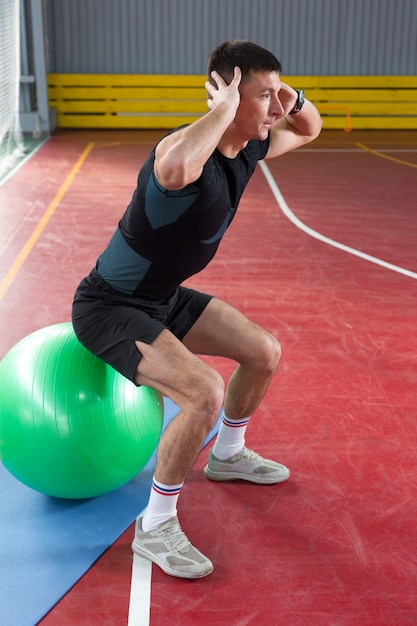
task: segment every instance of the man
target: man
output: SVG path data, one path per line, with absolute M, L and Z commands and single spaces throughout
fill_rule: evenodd
M 313 104 L 280 80 L 281 64 L 270 52 L 251 42 L 237 40 L 218 46 L 209 59 L 208 112 L 194 123 L 171 132 L 158 143 L 141 169 L 134 195 L 109 244 L 97 261 L 96 268 L 81 283 L 74 299 L 73 322 L 77 336 L 89 349 L 138 385 L 146 385 L 158 390 L 177 404 L 181 410 L 162 434 L 149 502 L 143 517 L 138 518 L 132 547 L 135 552 L 156 563 L 168 574 L 185 578 L 197 578 L 209 574 L 213 568 L 211 561 L 195 548 L 182 531 L 177 518 L 177 500 L 184 482 L 206 436 L 222 411 L 219 433 L 204 471 L 206 478 L 216 481 L 242 479 L 261 484 L 273 484 L 287 479 L 290 471 L 281 464 L 263 458 L 245 447 L 245 430 L 252 415 L 263 397 L 279 363 L 281 346 L 273 336 L 249 320 L 232 306 L 216 298 L 180 286 L 184 280 L 203 269 L 214 255 L 224 233 L 234 216 L 242 193 L 259 160 L 276 157 L 315 139 L 321 130 L 321 118 Z M 221 375 L 197 356 L 202 354 L 222 356 L 233 360 L 238 364 L 225 388 Z

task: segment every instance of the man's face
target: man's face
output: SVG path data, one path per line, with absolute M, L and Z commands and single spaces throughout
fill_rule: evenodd
M 240 84 L 239 89 L 241 97 L 240 102 L 233 125 L 237 128 L 242 137 L 248 139 L 257 139 L 261 140 L 266 139 L 270 128 L 273 123 L 284 116 L 284 110 L 279 99 L 279 94 L 281 87 L 280 75 L 275 72 L 258 72 L 253 73 Z

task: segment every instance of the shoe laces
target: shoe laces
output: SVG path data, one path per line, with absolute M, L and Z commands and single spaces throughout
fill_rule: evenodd
M 263 461 L 262 457 L 257 453 L 256 452 L 245 447 L 244 448 L 236 457 L 256 462 L 260 462 Z
M 167 544 L 171 551 L 180 551 L 185 549 L 189 547 L 190 543 L 187 537 L 178 524 L 171 527 L 166 528 L 158 533 L 162 536 Z

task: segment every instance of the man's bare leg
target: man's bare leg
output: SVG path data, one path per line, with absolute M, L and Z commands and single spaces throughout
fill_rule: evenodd
M 137 370 L 136 383 L 152 387 L 169 397 L 180 407 L 180 411 L 171 422 L 162 434 L 157 453 L 157 461 L 150 498 L 144 517 L 137 520 L 134 539 L 132 546 L 134 552 L 156 563 L 169 575 L 186 578 L 196 578 L 208 575 L 213 569 L 212 562 L 192 545 L 182 531 L 176 515 L 176 503 L 183 483 L 200 449 L 205 437 L 215 423 L 222 406 L 224 395 L 224 382 L 219 374 L 190 352 L 169 331 L 164 330 L 151 346 L 137 341 L 137 346 L 142 356 Z
M 281 354 L 280 344 L 272 335 L 248 319 L 241 313 L 229 305 L 217 299 L 213 299 L 187 335 L 184 340 L 184 345 L 195 354 L 201 354 L 222 356 L 234 360 L 238 365 L 231 377 L 227 386 L 225 401 L 225 412 L 232 419 L 237 419 L 252 414 L 261 402 L 272 379 L 278 367 Z
M 219 355 L 234 359 L 238 364 L 231 377 L 227 386 L 223 414 L 218 435 L 205 470 L 206 477 L 215 480 L 227 480 L 240 478 L 261 484 L 272 484 L 286 480 L 290 474 L 288 468 L 276 462 L 261 457 L 245 448 L 245 433 L 249 420 L 263 398 L 279 364 L 280 356 L 280 345 L 274 337 L 252 322 L 231 306 L 218 300 L 212 300 L 205 311 L 183 341 L 192 351 Z M 214 333 L 210 317 L 217 320 Z
M 199 452 L 204 439 L 215 423 L 220 412 L 224 397 L 224 382 L 220 375 L 184 347 L 168 330 L 162 332 L 152 345 L 136 342 L 142 355 L 136 377 L 136 382 L 156 389 L 174 401 L 180 408 L 178 415 L 174 418 L 164 432 L 159 443 L 155 475 L 160 482 L 172 484 L 184 481 Z
M 273 337 L 248 320 L 232 307 L 217 300 L 212 300 L 184 340 L 183 345 L 167 331 L 163 332 L 151 346 L 137 342 L 138 348 L 142 355 L 135 382 L 153 387 L 170 398 L 180 407 L 180 411 L 163 434 L 158 448 L 157 463 L 154 478 L 161 493 L 151 499 L 147 511 L 152 508 L 155 513 L 161 500 L 170 498 L 164 491 L 169 492 L 171 486 L 181 487 L 200 450 L 203 440 L 215 423 L 224 400 L 224 384 L 221 376 L 192 353 L 213 354 L 234 359 L 238 364 L 228 384 L 225 405 L 235 420 L 254 411 L 262 399 L 278 365 L 280 354 L 279 344 Z M 138 519 L 133 548 L 137 553 L 156 562 L 164 571 L 172 575 L 193 578 L 206 575 L 212 571 L 212 563 L 192 546 L 182 532 L 175 516 L 148 531 L 142 529 Z M 223 470 L 207 476 L 214 480 L 226 480 L 237 477 L 248 479 L 248 464 L 251 472 L 255 462 L 263 475 L 283 467 L 273 462 L 264 468 L 264 459 L 245 449 L 246 456 L 232 474 L 228 471 L 227 477 L 223 478 Z M 162 554 L 155 553 L 162 545 L 166 551 Z M 271 481 L 270 474 L 265 482 L 278 482 L 275 478 Z
M 180 411 L 162 436 L 158 449 L 158 460 L 155 474 L 160 481 L 169 484 L 182 482 L 190 469 L 207 434 L 214 425 L 224 401 L 226 415 L 231 419 L 238 419 L 252 415 L 262 399 L 278 366 L 280 355 L 280 345 L 274 337 L 249 320 L 237 310 L 217 299 L 213 298 L 182 343 L 167 330 L 162 332 L 152 345 L 136 342 L 141 355 L 135 382 L 155 388 L 170 398 L 180 407 Z M 238 365 L 228 383 L 225 399 L 223 379 L 216 371 L 197 357 L 196 353 L 224 356 L 236 361 Z

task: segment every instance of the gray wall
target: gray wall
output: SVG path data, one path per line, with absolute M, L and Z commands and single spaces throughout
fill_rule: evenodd
M 417 74 L 417 0 L 44 0 L 47 37 L 47 64 L 49 72 L 80 73 L 132 73 L 205 74 L 207 57 L 216 45 L 232 37 L 249 39 L 272 50 L 283 64 L 285 75 L 366 75 Z

